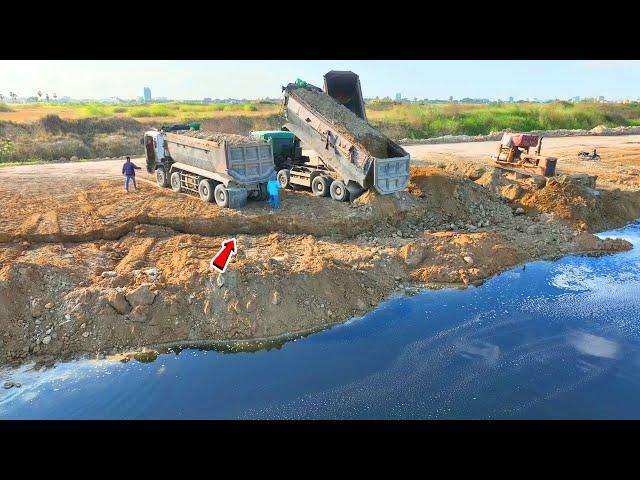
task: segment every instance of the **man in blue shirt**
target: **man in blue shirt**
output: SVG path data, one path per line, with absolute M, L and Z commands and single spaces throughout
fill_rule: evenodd
M 129 190 L 129 184 L 130 180 L 133 180 L 135 191 L 137 188 L 135 177 L 135 170 L 142 168 L 138 166 L 131 162 L 129 155 L 126 158 L 126 162 L 123 164 L 122 173 L 126 177 L 125 182 L 125 189 L 128 194 Z
M 279 190 L 281 187 L 278 181 L 277 182 L 277 177 L 275 172 L 273 172 L 270 179 L 267 184 L 267 191 L 270 196 L 268 203 L 272 204 L 274 209 L 278 209 Z

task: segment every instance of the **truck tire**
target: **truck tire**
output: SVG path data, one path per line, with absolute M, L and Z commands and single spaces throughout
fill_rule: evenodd
M 180 174 L 179 172 L 174 172 L 171 174 L 170 181 L 172 190 L 177 193 L 181 193 L 182 192 L 182 188 Z
M 214 191 L 215 187 L 212 181 L 208 179 L 202 179 L 199 183 L 198 189 L 201 200 L 208 202 L 214 202 Z
M 330 194 L 330 190 L 331 180 L 330 178 L 324 175 L 318 175 L 312 179 L 311 188 L 314 195 L 322 197 L 326 197 Z
M 215 187 L 214 191 L 214 195 L 216 203 L 219 207 L 225 208 L 229 206 L 229 195 L 224 185 L 221 183 Z
M 165 169 L 162 165 L 156 169 L 156 176 L 157 184 L 161 187 L 166 188 L 170 186 L 169 180 Z
M 334 200 L 343 202 L 348 201 L 349 197 L 349 193 L 343 181 L 339 180 L 334 180 L 330 186 L 330 192 L 331 196 Z
M 290 185 L 290 173 L 288 169 L 283 169 L 278 172 L 277 177 L 278 182 L 280 185 L 282 189 L 288 188 Z

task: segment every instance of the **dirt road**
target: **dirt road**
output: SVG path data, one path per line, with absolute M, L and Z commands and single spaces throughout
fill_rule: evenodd
M 124 193 L 120 160 L 0 168 L 0 201 L 4 207 L 0 222 L 0 362 L 45 361 L 82 354 L 105 355 L 153 345 L 210 341 L 232 343 L 280 338 L 317 330 L 362 314 L 395 293 L 410 293 L 423 286 L 468 285 L 522 262 L 578 252 L 603 253 L 630 248 L 625 241 L 601 241 L 588 231 L 617 226 L 640 216 L 640 200 L 635 183 L 616 184 L 616 169 L 634 169 L 638 164 L 637 152 L 627 138 L 617 137 L 618 146 L 600 141 L 603 166 L 583 166 L 576 162 L 576 172 L 598 167 L 609 180 L 600 194 L 564 176 L 540 188 L 503 179 L 482 157 L 484 144 L 409 146 L 418 164 L 434 166 L 413 168 L 408 190 L 384 197 L 370 191 L 353 203 L 339 203 L 301 191 L 282 191 L 281 208 L 275 211 L 263 203 L 251 202 L 242 210 L 221 209 L 191 196 L 158 187 L 144 170 L 139 173 L 140 192 Z M 207 265 L 225 238 L 236 236 L 240 250 L 224 276 L 212 273 Z M 560 161 L 559 170 L 575 168 Z M 545 153 L 553 154 L 553 139 Z M 144 168 L 144 159 L 133 160 Z
M 558 157 L 557 169 L 559 174 L 570 174 L 585 173 L 598 176 L 598 188 L 614 188 L 623 185 L 631 189 L 640 190 L 640 135 L 635 135 L 621 136 L 552 137 L 543 139 L 542 155 Z M 472 162 L 478 165 L 486 165 L 490 160 L 489 156 L 495 153 L 500 142 L 473 142 L 468 143 L 425 145 L 414 145 L 405 147 L 416 164 L 432 165 L 453 160 L 457 162 Z M 577 156 L 578 151 L 591 151 L 595 148 L 603 160 L 597 162 L 580 160 Z

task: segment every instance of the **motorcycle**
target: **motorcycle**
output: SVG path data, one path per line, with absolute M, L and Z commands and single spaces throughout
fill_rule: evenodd
M 596 152 L 596 149 L 594 149 L 593 152 L 580 151 L 578 154 L 578 157 L 583 160 L 590 161 L 600 161 L 601 159 L 600 155 Z

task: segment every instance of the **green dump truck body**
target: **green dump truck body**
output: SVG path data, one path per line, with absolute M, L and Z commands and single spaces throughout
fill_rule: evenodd
M 285 156 L 290 156 L 294 155 L 294 146 L 295 137 L 292 132 L 284 131 L 254 131 L 250 134 L 253 139 L 268 141 L 270 138 L 272 143 L 274 156 L 278 155 Z

